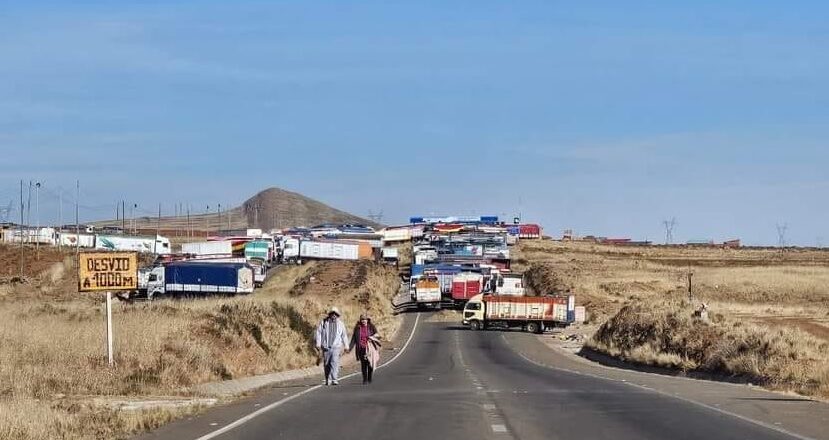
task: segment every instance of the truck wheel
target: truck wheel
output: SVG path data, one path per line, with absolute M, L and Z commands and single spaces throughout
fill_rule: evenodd
M 526 326 L 526 331 L 530 333 L 539 333 L 540 327 L 538 323 L 534 322 L 528 322 Z
M 476 331 L 480 330 L 482 329 L 482 325 L 480 321 L 476 320 L 474 320 L 470 322 L 470 329 Z

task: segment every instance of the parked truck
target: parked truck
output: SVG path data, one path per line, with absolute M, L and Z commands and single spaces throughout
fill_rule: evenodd
M 546 329 L 558 326 L 565 326 L 573 321 L 575 312 L 575 296 L 540 296 L 536 297 L 503 295 L 486 295 L 480 294 L 472 298 L 466 303 L 463 313 L 463 324 L 474 330 L 480 330 L 490 328 L 520 328 L 531 333 L 541 333 Z
M 124 236 L 119 235 L 96 235 L 95 240 L 95 248 L 99 249 L 121 251 L 135 251 L 143 253 L 148 253 L 160 255 L 166 255 L 171 253 L 170 242 L 167 238 L 159 235 L 152 237 Z
M 182 253 L 198 256 L 222 258 L 230 258 L 233 254 L 233 245 L 231 241 L 227 240 L 228 241 L 210 241 L 187 243 L 182 243 Z
M 305 240 L 297 238 L 290 238 L 284 241 L 283 250 L 283 262 L 301 264 L 303 260 L 313 259 L 328 260 L 351 260 L 370 259 L 374 257 L 373 249 L 370 244 L 363 242 L 351 240 Z
M 252 293 L 254 289 L 254 273 L 249 264 L 232 262 L 228 263 L 200 261 L 187 261 L 170 263 L 165 266 L 157 266 L 150 269 L 139 271 L 139 293 L 145 293 L 148 299 L 166 295 L 172 296 L 179 295 L 199 295 L 219 293 L 228 294 L 237 294 Z
M 411 291 L 413 301 L 417 304 L 418 308 L 432 308 L 439 309 L 441 305 L 441 301 L 442 297 L 440 285 L 438 278 L 434 275 L 425 275 L 412 280 L 413 289 Z

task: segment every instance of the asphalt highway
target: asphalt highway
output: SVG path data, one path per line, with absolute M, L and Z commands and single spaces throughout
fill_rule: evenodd
M 146 438 L 239 439 L 255 440 L 276 439 L 498 439 L 769 439 L 809 438 L 778 430 L 667 395 L 596 376 L 544 367 L 532 362 L 511 347 L 510 339 L 495 331 L 475 332 L 461 328 L 454 323 L 421 321 L 404 352 L 390 364 L 376 373 L 374 384 L 362 385 L 359 375 L 343 380 L 340 386 L 316 387 L 322 377 L 279 393 L 270 390 L 256 406 L 261 413 L 222 431 L 217 431 L 244 416 L 241 407 L 213 410 L 193 420 L 178 423 L 152 434 Z M 266 410 L 267 405 L 285 398 L 291 399 Z M 199 426 L 204 420 L 216 420 L 213 427 Z

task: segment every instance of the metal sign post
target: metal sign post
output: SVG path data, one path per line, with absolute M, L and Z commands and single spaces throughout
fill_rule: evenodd
M 106 313 L 107 327 L 106 325 L 107 333 L 107 346 L 108 364 L 113 367 L 114 363 L 114 351 L 113 336 L 112 313 L 112 292 L 108 291 L 106 293 Z
M 79 279 L 79 292 L 105 292 L 106 298 L 106 326 L 107 356 L 109 365 L 114 367 L 114 350 L 112 312 L 112 297 L 113 291 L 133 291 L 138 289 L 138 261 L 136 252 L 84 252 L 79 254 L 79 265 L 78 269 Z

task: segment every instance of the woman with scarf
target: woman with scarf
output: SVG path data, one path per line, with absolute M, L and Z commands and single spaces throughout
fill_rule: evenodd
M 373 372 L 379 361 L 379 355 L 380 343 L 376 328 L 367 314 L 362 314 L 358 322 L 355 326 L 349 346 L 349 350 L 356 348 L 355 352 L 357 359 L 361 364 L 361 368 L 363 384 L 371 383 Z

